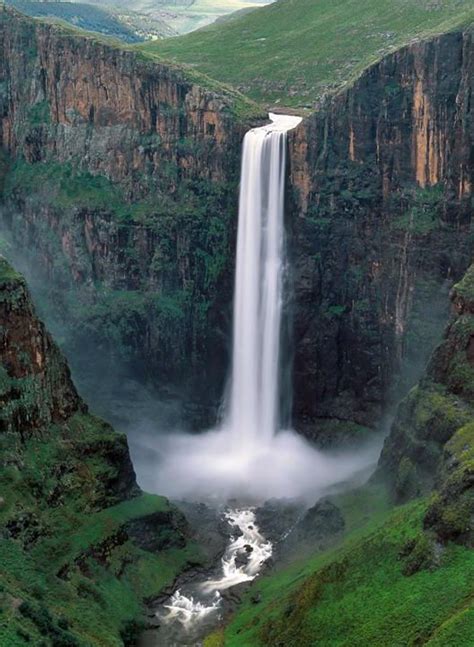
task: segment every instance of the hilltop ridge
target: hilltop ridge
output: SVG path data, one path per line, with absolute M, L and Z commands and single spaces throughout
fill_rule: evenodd
M 318 102 L 328 93 L 333 93 L 358 76 L 370 65 L 389 53 L 411 42 L 464 27 L 474 21 L 474 6 L 470 0 L 447 0 L 442 3 L 435 3 L 427 0 L 299 0 L 280 0 L 272 4 L 226 22 L 213 25 L 181 37 L 139 45 L 143 52 L 152 52 L 181 63 L 186 63 L 214 78 L 233 85 L 253 99 L 266 105 L 313 110 Z

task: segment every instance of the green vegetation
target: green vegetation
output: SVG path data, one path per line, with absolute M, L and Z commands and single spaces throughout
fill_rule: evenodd
M 460 296 L 469 301 L 474 301 L 474 263 L 468 270 L 461 281 L 454 286 L 454 291 L 456 295 Z
M 45 636 L 44 623 L 49 616 L 66 618 L 74 636 L 86 639 L 72 644 L 120 644 L 117 638 L 123 623 L 139 619 L 141 615 L 141 599 L 156 594 L 173 579 L 189 560 L 196 561 L 199 553 L 190 545 L 186 546 L 180 531 L 173 524 L 173 516 L 177 514 L 162 497 L 144 495 L 118 503 L 112 484 L 125 478 L 122 464 L 126 447 L 123 438 L 102 422 L 84 414 L 78 414 L 64 425 L 52 427 L 40 437 L 32 437 L 22 446 L 14 433 L 5 434 L 1 440 L 2 455 L 5 461 L 0 476 L 2 499 L 0 523 L 6 529 L 0 541 L 2 554 L 0 636 L 1 645 L 17 644 L 11 634 L 21 628 L 36 642 L 38 633 Z M 141 550 L 125 532 L 127 521 L 162 515 L 155 528 L 156 542 L 163 533 L 163 550 L 156 554 Z M 11 601 L 23 601 L 20 607 Z
M 471 421 L 457 431 L 445 446 L 444 459 L 441 472 L 443 480 L 440 488 L 432 497 L 426 519 L 427 524 L 434 529 L 441 540 L 453 539 L 460 540 L 472 545 L 474 538 L 474 532 L 472 528 L 472 512 L 474 508 L 474 490 L 472 483 L 474 472 L 474 422 Z
M 1 500 L 0 523 L 4 529 L 0 543 L 2 570 L 0 577 L 0 643 L 6 647 L 27 644 L 42 644 L 40 640 L 50 640 L 52 645 L 121 645 L 120 633 L 128 623 L 140 623 L 143 599 L 157 595 L 188 563 L 200 560 L 197 548 L 185 541 L 179 528 L 180 516 L 164 498 L 145 494 L 117 503 L 112 484 L 123 477 L 121 470 L 122 453 L 126 447 L 121 437 L 105 424 L 85 414 L 78 414 L 66 424 L 53 427 L 21 445 L 16 434 L 4 434 L 1 439 L 1 450 L 4 461 L 0 474 Z M 155 517 L 154 539 L 162 550 L 154 553 L 141 549 L 126 530 L 128 521 Z
M 28 114 L 28 120 L 31 125 L 34 126 L 45 124 L 49 124 L 51 122 L 50 111 L 50 104 L 46 101 L 42 101 L 32 105 L 29 109 Z
M 390 434 L 386 440 L 376 475 L 361 489 L 332 497 L 345 519 L 345 536 L 337 546 L 270 574 L 254 584 L 228 626 L 208 637 L 209 647 L 272 646 L 298 647 L 302 645 L 360 646 L 377 645 L 422 645 L 467 647 L 472 645 L 474 586 L 474 535 L 472 524 L 474 505 L 474 400 L 469 349 L 474 334 L 471 309 L 462 307 L 448 327 L 443 342 L 434 353 L 424 377 L 400 404 Z M 454 290 L 455 303 L 460 297 L 470 300 L 472 293 L 472 267 Z M 402 501 L 412 500 L 404 505 L 393 507 L 393 498 Z
M 392 226 L 396 229 L 404 230 L 416 235 L 425 235 L 439 227 L 444 195 L 443 187 L 440 184 L 433 187 L 411 189 L 403 192 L 402 196 L 398 197 L 402 205 L 406 205 L 406 211 L 394 221 Z
M 224 646 L 231 647 L 245 645 L 284 645 L 290 647 L 304 645 L 392 645 L 429 644 L 449 623 L 460 622 L 460 633 L 467 638 L 456 643 L 459 647 L 468 646 L 471 642 L 465 623 L 469 618 L 461 619 L 460 613 L 469 609 L 474 591 L 474 553 L 466 547 L 449 544 L 437 555 L 430 534 L 423 533 L 422 521 L 426 508 L 426 501 L 421 500 L 394 510 L 348 535 L 341 546 L 319 555 L 303 564 L 298 564 L 260 580 L 245 597 L 242 607 L 225 631 Z M 253 603 L 257 589 L 261 600 L 258 604 Z
M 32 223 L 43 251 L 51 261 L 53 285 L 39 285 L 37 293 L 43 312 L 54 330 L 64 330 L 63 322 L 71 333 L 64 341 L 68 348 L 93 340 L 98 347 L 111 349 L 116 357 L 129 361 L 142 356 L 142 341 L 153 331 L 158 357 L 154 359 L 166 369 L 181 374 L 189 367 L 185 360 L 198 343 L 202 349 L 210 335 L 208 320 L 211 305 L 219 295 L 218 287 L 228 269 L 234 214 L 230 204 L 235 192 L 234 185 L 202 180 L 180 180 L 178 190 L 173 193 L 168 185 L 177 182 L 177 169 L 168 163 L 169 177 L 163 176 L 161 185 L 157 180 L 146 198 L 132 203 L 127 200 L 124 189 L 103 176 L 77 171 L 71 165 L 46 162 L 31 164 L 19 158 L 11 167 L 5 181 L 5 200 L 15 202 L 25 200 L 35 212 L 33 205 L 40 203 L 49 212 L 49 218 L 35 217 Z M 105 232 L 111 255 L 106 259 L 100 258 L 96 271 L 92 276 L 91 253 L 83 232 L 92 222 L 91 235 L 96 236 L 95 226 Z M 74 277 L 78 275 L 89 280 L 89 288 L 78 291 Z M 114 275 L 115 263 L 126 269 L 127 284 Z M 68 230 L 68 249 L 65 253 L 61 230 Z M 23 230 L 17 230 L 13 220 L 14 237 L 23 241 Z M 156 137 L 148 136 L 145 145 L 154 146 Z M 145 253 L 140 244 L 143 240 L 150 241 Z M 116 249 L 116 240 L 120 240 L 120 250 Z
M 29 194 L 35 194 L 43 198 L 43 203 L 55 205 L 58 209 L 100 209 L 112 212 L 117 219 L 128 219 L 133 220 L 146 215 L 146 206 L 151 212 L 152 206 L 142 202 L 138 206 L 127 204 L 123 190 L 120 186 L 113 184 L 107 177 L 74 170 L 71 164 L 50 163 L 46 162 L 31 164 L 19 157 L 12 165 L 5 179 L 4 194 L 6 198 L 23 191 L 28 187 Z M 37 104 L 30 109 L 30 116 L 33 124 L 38 120 L 39 116 L 44 114 L 46 104 Z
M 55 19 L 69 23 L 79 28 L 118 38 L 126 42 L 134 43 L 143 40 L 126 25 L 122 23 L 120 19 L 111 12 L 89 4 L 65 2 L 39 2 L 28 0 L 6 0 L 6 4 L 29 16 L 40 18 Z M 162 31 L 166 33 L 166 28 Z M 158 29 L 158 20 L 156 25 Z
M 0 255 L 0 287 L 5 287 L 5 284 L 12 282 L 14 285 L 18 282 L 24 283 L 23 277 Z
M 369 65 L 379 60 L 388 53 L 411 41 L 460 28 L 472 22 L 474 18 L 474 8 L 471 0 L 448 0 L 441 2 L 426 0 L 313 0 L 280 0 L 273 4 L 222 24 L 213 25 L 182 37 L 138 45 L 142 51 L 187 64 L 215 79 L 233 85 L 258 102 L 289 107 L 313 109 L 315 103 L 328 93 L 336 91 L 355 78 Z
M 105 422 L 87 413 L 71 384 L 65 361 L 35 316 L 23 279 L 0 258 L 0 312 L 3 344 L 1 350 L 0 381 L 0 552 L 2 559 L 0 574 L 0 645 L 10 647 L 31 644 L 48 647 L 121 646 L 126 639 L 129 645 L 141 626 L 144 600 L 156 596 L 187 566 L 201 562 L 200 548 L 187 540 L 187 525 L 181 513 L 162 497 L 141 493 L 136 483 L 125 436 L 117 433 Z

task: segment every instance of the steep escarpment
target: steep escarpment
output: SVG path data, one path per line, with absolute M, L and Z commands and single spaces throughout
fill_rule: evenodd
M 1 77 L 3 158 L 0 162 L 3 189 L 2 222 L 12 237 L 11 252 L 30 250 L 27 265 L 38 297 L 71 357 L 83 359 L 73 364 L 78 374 L 90 376 L 91 357 L 102 362 L 104 374 L 115 373 L 111 360 L 124 364 L 137 376 L 179 394 L 190 404 L 190 421 L 198 427 L 213 423 L 228 366 L 231 319 L 237 179 L 242 134 L 257 112 L 244 98 L 219 86 L 207 92 L 180 69 L 43 25 L 4 10 L 0 15 L 4 33 Z M 292 269 L 287 312 L 292 321 L 294 424 L 302 432 L 325 442 L 328 437 L 352 435 L 376 423 L 387 404 L 414 382 L 447 319 L 446 294 L 469 264 L 472 187 L 472 33 L 468 31 L 449 34 L 404 48 L 367 70 L 353 85 L 325 103 L 318 113 L 304 121 L 290 137 L 287 227 Z
M 2 380 L 1 411 L 2 430 L 22 434 L 53 422 L 62 422 L 74 413 L 85 409 L 70 379 L 68 366 L 42 324 L 36 317 L 23 278 L 1 260 L 1 271 L 0 301 L 2 308 L 0 323 L 2 339 Z
M 65 331 L 65 347 L 72 349 L 91 347 L 94 354 L 114 357 L 134 367 L 141 378 L 152 376 L 158 383 L 177 384 L 183 390 L 189 382 L 198 390 L 204 373 L 206 378 L 200 399 L 214 401 L 223 379 L 228 329 L 228 308 L 231 298 L 233 236 L 240 144 L 246 121 L 259 113 L 244 97 L 204 79 L 215 91 L 204 90 L 188 72 L 146 59 L 137 54 L 70 33 L 53 26 L 34 22 L 2 7 L 0 14 L 1 49 L 0 56 L 0 138 L 3 150 L 3 224 L 13 237 L 13 247 L 29 257 L 25 267 L 33 278 L 41 277 L 50 294 L 44 299 Z
M 434 487 L 439 491 L 431 502 L 425 518 L 425 526 L 435 529 L 441 540 L 454 539 L 473 544 L 474 486 L 473 454 L 474 428 L 474 266 L 471 266 L 464 278 L 454 286 L 451 297 L 453 313 L 452 320 L 446 329 L 443 341 L 434 352 L 423 379 L 400 404 L 391 432 L 386 441 L 380 460 L 379 473 L 388 478 L 393 495 L 398 501 L 421 495 Z
M 313 436 L 328 425 L 327 417 L 370 425 L 390 399 L 390 392 L 411 383 L 436 342 L 447 319 L 447 291 L 468 266 L 472 252 L 471 238 L 474 122 L 472 116 L 474 52 L 472 31 L 449 34 L 404 48 L 367 70 L 352 87 L 331 100 L 319 114 L 307 119 L 290 136 L 290 168 L 293 205 L 288 223 L 291 232 L 294 295 L 292 301 L 295 330 L 294 419 Z M 394 377 L 403 365 L 404 374 L 394 381 Z
M 0 580 L 0 642 L 4 645 L 42 644 L 61 645 L 120 645 L 132 639 L 141 624 L 143 599 L 156 594 L 174 578 L 190 559 L 198 559 L 198 552 L 187 539 L 187 527 L 182 515 L 162 497 L 143 494 L 137 486 L 125 437 L 116 433 L 109 425 L 91 415 L 77 394 L 64 359 L 35 313 L 23 279 L 0 257 L 0 550 L 2 557 Z

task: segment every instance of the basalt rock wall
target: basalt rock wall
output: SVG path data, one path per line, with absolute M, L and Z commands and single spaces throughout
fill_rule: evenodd
M 290 136 L 290 206 L 291 250 L 294 265 L 292 307 L 294 319 L 294 419 L 300 428 L 315 436 L 330 417 L 370 426 L 389 402 L 412 383 L 437 340 L 448 317 L 447 296 L 451 284 L 460 277 L 470 261 L 474 244 L 471 235 L 474 125 L 472 114 L 474 66 L 473 34 L 469 32 L 448 34 L 401 49 L 367 70 L 355 84 L 324 105 L 319 113 L 305 120 Z
M 3 189 L 2 220 L 16 251 L 29 250 L 29 278 L 54 330 L 60 330 L 68 356 L 84 358 L 80 371 L 87 375 L 91 348 L 94 364 L 109 357 L 127 364 L 138 377 L 148 379 L 192 403 L 190 417 L 197 427 L 213 424 L 229 363 L 237 188 L 242 133 L 260 116 L 253 106 L 234 93 L 201 79 L 199 84 L 186 72 L 122 49 L 23 18 L 9 10 L 2 10 L 0 72 L 1 138 L 4 154 L 0 162 L 0 184 Z M 473 36 L 468 32 L 445 35 L 401 49 L 367 70 L 353 85 L 331 99 L 289 135 L 289 174 L 287 224 L 291 271 L 288 293 L 293 363 L 293 424 L 303 433 L 320 438 L 375 424 L 388 404 L 415 382 L 447 319 L 447 292 L 469 264 L 472 247 L 472 120 Z
M 183 70 L 145 59 L 140 54 L 23 17 L 10 9 L 0 9 L 0 143 L 4 154 L 0 162 L 3 229 L 11 235 L 12 250 L 28 260 L 22 267 L 54 330 L 60 330 L 70 357 L 88 356 L 84 349 L 91 347 L 94 355 L 127 364 L 136 376 L 165 384 L 212 406 L 219 399 L 227 366 L 237 188 L 241 140 L 250 123 L 261 115 L 244 97 L 220 87 L 206 91 Z M 79 371 L 87 376 L 88 366 L 84 361 Z M 41 285 L 48 286 L 48 294 L 41 294 Z

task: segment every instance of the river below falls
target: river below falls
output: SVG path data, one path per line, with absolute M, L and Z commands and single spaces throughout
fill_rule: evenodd
M 223 515 L 225 520 L 231 527 L 229 541 L 214 578 L 208 577 L 200 581 L 193 580 L 182 585 L 156 609 L 156 617 L 159 627 L 148 635 L 142 645 L 149 647 L 195 647 L 201 644 L 201 640 L 224 618 L 225 591 L 235 586 L 255 579 L 260 573 L 265 562 L 272 556 L 273 546 L 261 533 L 256 523 L 255 508 L 228 509 Z

